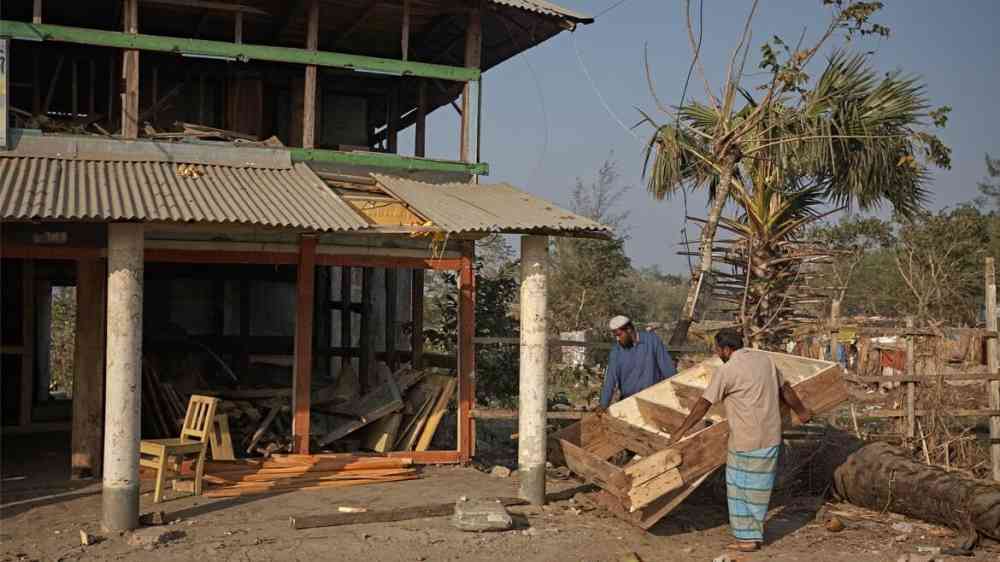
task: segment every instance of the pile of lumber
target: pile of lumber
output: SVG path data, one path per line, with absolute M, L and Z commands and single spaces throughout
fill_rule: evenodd
M 148 438 L 175 437 L 179 434 L 187 409 L 188 396 L 183 396 L 175 390 L 171 384 L 163 382 L 155 369 L 148 364 L 144 362 L 142 373 L 142 387 L 141 391 L 143 435 Z
M 212 461 L 206 462 L 204 479 L 209 485 L 204 495 L 210 497 L 237 497 L 242 495 L 296 490 L 308 490 L 410 480 L 418 478 L 417 469 L 411 468 L 412 460 L 407 458 L 363 457 L 343 454 L 322 454 L 318 455 L 275 455 L 265 460 L 254 460 L 248 459 L 225 462 Z M 185 471 L 189 472 L 191 467 L 187 466 Z
M 394 374 L 383 368 L 377 385 L 362 394 L 357 374 L 347 365 L 331 385 L 314 384 L 311 399 L 311 450 L 338 452 L 368 451 L 382 453 L 392 451 L 426 451 L 457 392 L 457 381 L 455 377 L 432 373 L 428 370 L 401 369 Z M 269 457 L 291 451 L 292 390 L 290 385 L 276 386 L 265 386 L 221 388 L 217 387 L 201 389 L 193 392 L 220 398 L 217 414 L 224 416 L 236 455 Z M 185 405 L 188 397 L 172 391 L 170 385 L 151 380 L 142 396 L 160 404 L 161 386 Z M 157 430 L 148 436 L 158 437 L 177 436 L 174 426 L 164 433 L 159 430 L 157 409 L 144 404 L 143 414 Z

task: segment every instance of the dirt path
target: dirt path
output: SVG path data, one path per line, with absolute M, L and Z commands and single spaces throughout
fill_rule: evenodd
M 4 560 L 135 560 L 160 561 L 203 558 L 215 561 L 311 561 L 322 560 L 403 561 L 467 560 L 497 562 L 499 556 L 516 555 L 518 561 L 580 560 L 585 561 L 616 561 L 633 552 L 643 560 L 713 560 L 729 540 L 725 505 L 707 491 L 695 494 L 684 507 L 647 533 L 577 501 L 561 501 L 542 508 L 511 508 L 519 528 L 508 532 L 479 534 L 456 531 L 445 518 L 295 531 L 287 526 L 290 515 L 329 513 L 346 504 L 374 509 L 450 501 L 460 496 L 516 496 L 516 481 L 493 477 L 468 468 L 437 468 L 427 470 L 422 480 L 354 488 L 308 491 L 233 499 L 177 498 L 158 505 L 174 523 L 162 529 L 173 531 L 178 537 L 166 544 L 143 548 L 129 545 L 124 537 L 112 536 L 96 545 L 80 547 L 79 530 L 99 535 L 100 496 L 97 484 L 60 497 L 49 497 L 54 489 L 5 490 L 0 522 L 0 558 Z M 769 547 L 763 552 L 739 560 L 841 562 L 846 559 L 859 562 L 894 561 L 919 547 L 950 545 L 953 538 L 933 536 L 934 527 L 844 506 L 827 506 L 842 517 L 848 529 L 834 535 L 814 521 L 817 502 L 811 498 L 782 500 L 773 510 L 768 526 Z M 970 560 L 998 560 L 1000 548 L 988 546 Z M 550 489 L 578 486 L 577 482 L 552 482 Z M 143 512 L 153 510 L 148 492 L 142 499 Z M 910 532 L 895 531 L 891 525 L 902 523 L 911 525 Z

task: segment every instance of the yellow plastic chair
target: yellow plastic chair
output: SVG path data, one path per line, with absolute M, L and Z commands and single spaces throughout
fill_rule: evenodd
M 140 465 L 156 469 L 156 482 L 153 503 L 159 503 L 162 498 L 164 481 L 170 459 L 177 457 L 176 469 L 179 470 L 185 456 L 198 454 L 195 470 L 194 495 L 200 495 L 202 491 L 202 482 L 205 460 L 219 399 L 200 395 L 191 395 L 180 437 L 162 439 L 142 440 L 140 450 Z

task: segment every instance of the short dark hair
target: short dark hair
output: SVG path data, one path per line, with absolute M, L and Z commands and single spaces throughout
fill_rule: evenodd
M 743 346 L 743 339 L 741 334 L 736 329 L 730 328 L 723 329 L 716 333 L 715 338 L 716 345 L 720 348 L 729 348 L 735 351 L 741 349 Z

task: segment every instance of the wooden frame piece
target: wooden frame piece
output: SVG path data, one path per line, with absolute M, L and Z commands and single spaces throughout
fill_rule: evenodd
M 316 236 L 302 236 L 300 243 L 300 256 L 296 288 L 296 317 L 294 347 L 293 402 L 293 414 L 292 427 L 294 452 L 298 454 L 309 454 L 310 414 L 314 307 L 316 250 L 317 240 Z
M 475 305 L 476 295 L 474 266 L 475 252 L 474 242 L 464 242 L 459 276 L 458 327 L 458 359 L 459 363 L 458 402 L 458 448 L 464 462 L 470 461 L 475 438 L 470 414 L 474 405 L 475 397 L 474 375 L 475 371 L 475 350 L 473 342 L 475 323 Z

